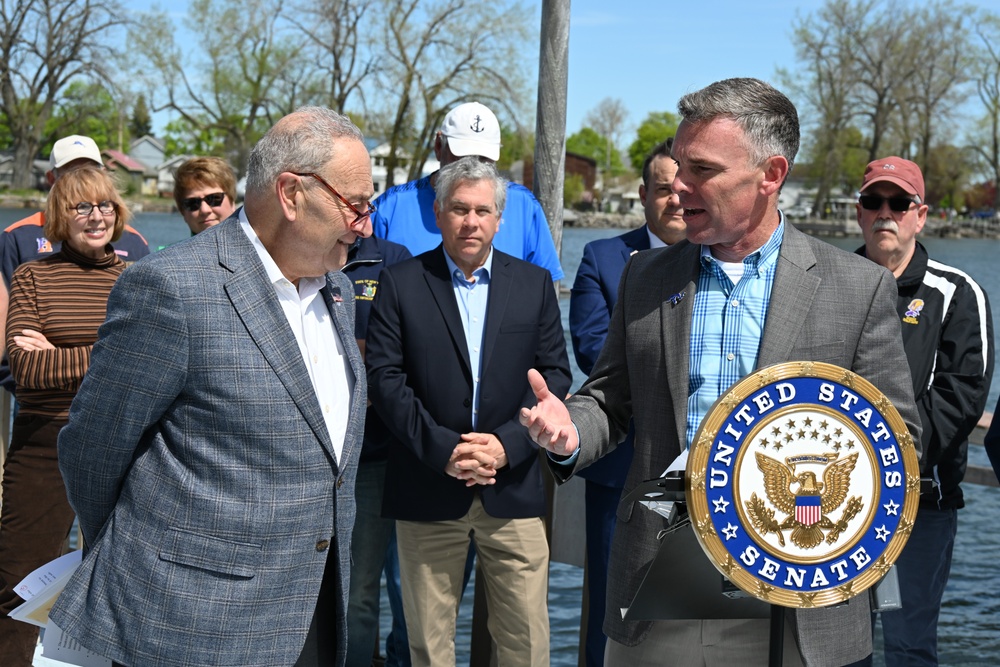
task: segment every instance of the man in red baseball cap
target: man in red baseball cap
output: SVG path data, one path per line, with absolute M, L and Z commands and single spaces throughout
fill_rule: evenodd
M 856 210 L 865 243 L 857 252 L 890 270 L 897 279 L 897 309 L 915 397 L 922 424 L 921 448 L 921 475 L 934 481 L 933 491 L 921 494 L 918 516 L 908 542 L 896 562 L 903 609 L 882 613 L 885 665 L 937 665 L 937 624 L 943 593 L 948 579 L 957 524 L 957 510 L 965 505 L 960 485 L 966 468 L 968 437 L 983 412 L 991 382 L 994 359 L 992 321 L 986 294 L 972 278 L 960 270 L 929 259 L 926 249 L 915 238 L 925 225 L 928 209 L 922 172 L 915 163 L 896 156 L 872 161 L 866 168 Z

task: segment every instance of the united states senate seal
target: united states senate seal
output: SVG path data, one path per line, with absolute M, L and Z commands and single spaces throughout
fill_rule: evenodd
M 911 532 L 919 501 L 919 466 L 911 435 L 892 403 L 867 380 L 843 368 L 819 362 L 787 362 L 755 371 L 732 386 L 715 404 L 701 424 L 690 451 L 686 471 L 688 509 L 697 539 L 717 569 L 746 593 L 772 604 L 797 608 L 827 606 L 843 602 L 878 582 L 897 558 Z

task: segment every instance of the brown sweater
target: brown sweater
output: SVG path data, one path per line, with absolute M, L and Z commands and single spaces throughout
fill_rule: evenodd
M 16 383 L 19 411 L 24 413 L 64 418 L 68 417 L 69 407 L 89 364 L 92 347 L 96 341 L 98 329 L 106 317 L 107 300 L 112 286 L 125 268 L 125 263 L 108 248 L 109 254 L 100 260 L 93 260 L 76 252 L 66 243 L 59 252 L 43 259 L 22 264 L 16 271 L 11 282 L 6 334 L 6 343 L 12 373 Z M 25 351 L 14 343 L 14 337 L 24 329 L 39 330 L 56 349 L 51 350 Z

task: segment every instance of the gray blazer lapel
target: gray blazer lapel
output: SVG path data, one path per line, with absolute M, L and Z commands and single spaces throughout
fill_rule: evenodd
M 758 367 L 763 367 L 776 363 L 790 360 L 791 352 L 806 319 L 811 316 L 813 302 L 821 280 L 811 269 L 816 265 L 816 259 L 806 240 L 805 235 L 786 223 L 775 276 L 770 303 L 758 357 Z
M 233 272 L 233 276 L 225 285 L 226 292 L 248 332 L 290 395 L 292 399 L 332 459 L 336 461 L 330 438 L 307 370 L 294 336 L 258 255 L 250 241 L 233 217 L 218 236 L 220 264 Z
M 664 352 L 669 389 L 673 400 L 675 422 L 681 447 L 686 441 L 686 427 L 691 325 L 695 295 L 699 271 L 699 259 L 701 246 L 683 242 L 674 252 L 662 251 L 660 260 L 663 267 L 663 280 L 660 293 L 663 299 L 660 307 L 663 332 Z

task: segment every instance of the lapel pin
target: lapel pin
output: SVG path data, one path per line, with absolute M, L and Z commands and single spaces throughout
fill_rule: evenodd
M 686 293 L 684 292 L 680 292 L 670 296 L 667 300 L 671 303 L 672 306 L 675 306 L 685 297 Z

